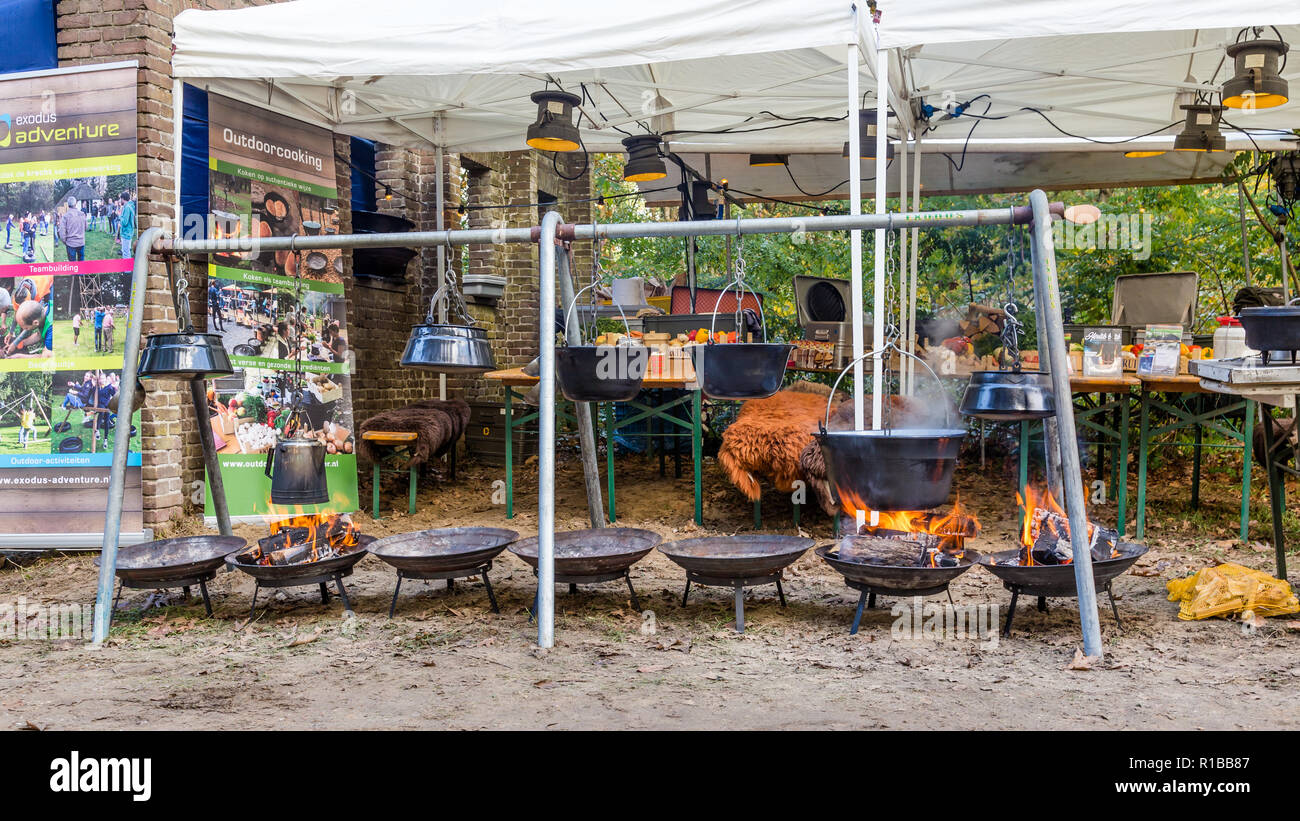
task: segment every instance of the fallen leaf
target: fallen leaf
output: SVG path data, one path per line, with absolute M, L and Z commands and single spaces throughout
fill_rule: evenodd
M 291 648 L 300 646 L 314 642 L 321 636 L 324 628 L 317 627 L 311 635 L 297 637 L 285 647 Z
M 558 686 L 557 683 L 550 679 L 544 679 L 533 682 L 533 686 L 542 689 L 550 689 Z
M 663 670 L 668 669 L 668 665 L 645 665 L 647 666 L 638 667 L 636 672 L 645 674 L 659 672 Z
M 1088 671 L 1093 669 L 1093 665 L 1099 658 L 1085 655 L 1081 649 L 1076 648 L 1074 656 L 1072 660 L 1064 669 L 1075 671 Z
M 32 720 L 27 720 L 24 725 L 19 726 L 17 729 L 24 731 L 43 731 L 44 728 L 36 724 Z

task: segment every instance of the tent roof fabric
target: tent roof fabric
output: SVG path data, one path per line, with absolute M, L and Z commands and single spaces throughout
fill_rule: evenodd
M 402 0 L 298 0 L 233 11 L 185 11 L 176 18 L 174 73 L 209 89 L 347 133 L 395 144 L 440 145 L 454 152 L 519 150 L 536 110 L 528 95 L 553 83 L 584 96 L 579 122 L 588 151 L 620 151 L 626 133 L 666 132 L 672 150 L 691 153 L 764 152 L 838 155 L 846 136 L 846 43 L 860 44 L 862 104 L 873 105 L 875 34 L 865 4 L 839 0 L 672 0 L 619 4 L 587 0 L 481 0 L 475 3 Z M 1277 25 L 1288 42 L 1300 44 L 1300 4 L 1292 0 L 1258 0 L 1235 4 L 1212 0 L 986 0 L 881 0 L 880 43 L 890 51 L 891 100 L 936 106 L 971 101 L 962 117 L 932 116 L 926 139 L 962 140 L 977 122 L 976 138 L 1025 141 L 1023 151 L 1038 151 L 1033 141 L 1074 136 L 1115 140 L 1156 132 L 1156 139 L 1172 142 L 1188 91 L 1222 83 L 1232 68 L 1223 51 L 1242 25 Z M 1230 113 L 1230 122 L 1257 130 L 1300 127 L 1299 101 L 1277 109 Z M 1300 59 L 1292 59 L 1285 74 L 1300 90 Z M 912 122 L 911 105 L 904 105 L 898 121 Z

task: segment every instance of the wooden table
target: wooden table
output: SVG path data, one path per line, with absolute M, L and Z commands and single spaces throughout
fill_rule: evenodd
M 702 394 L 691 373 L 690 379 L 678 374 L 671 377 L 647 376 L 642 383 L 642 395 L 621 404 L 633 407 L 638 412 L 621 420 L 615 420 L 615 402 L 603 402 L 606 437 L 607 517 L 612 524 L 616 519 L 616 504 L 614 458 L 614 436 L 618 430 L 645 420 L 655 420 L 685 432 L 658 434 L 665 437 L 691 436 L 692 449 L 695 523 L 703 525 L 702 484 Z M 503 384 L 505 399 L 505 446 L 507 519 L 513 518 L 513 432 L 515 428 L 538 419 L 539 411 L 514 419 L 512 409 L 514 400 L 524 398 L 515 388 L 532 388 L 540 379 L 526 374 L 519 368 L 488 372 L 484 377 Z M 665 402 L 643 401 L 644 391 L 658 392 L 664 390 L 687 391 L 686 395 Z M 577 424 L 576 416 L 565 412 L 562 408 L 569 400 L 557 395 L 557 416 Z M 688 408 L 688 419 L 684 420 L 672 412 L 679 407 Z M 593 418 L 599 418 L 600 403 L 593 403 Z

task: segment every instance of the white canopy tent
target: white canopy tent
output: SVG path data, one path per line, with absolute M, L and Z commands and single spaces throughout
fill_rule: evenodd
M 1006 119 L 981 121 L 982 138 L 1060 138 L 1062 130 L 1090 137 L 1123 138 L 1171 127 L 1178 94 L 1224 78 L 1213 69 L 1238 27 L 1283 24 L 1289 41 L 1300 41 L 1300 5 L 1291 0 L 1254 0 L 1247 8 L 1208 0 L 1066 2 L 1062 0 L 994 0 L 977 4 L 955 0 L 885 0 L 878 32 L 866 7 L 843 0 L 670 0 L 613 6 L 594 0 L 456 3 L 407 0 L 301 0 L 235 11 L 185 11 L 176 18 L 173 66 L 179 93 L 182 80 L 351 135 L 453 151 L 519 150 L 537 110 L 528 95 L 552 83 L 583 96 L 579 125 L 588 151 L 619 150 L 624 133 L 662 133 L 674 151 L 701 153 L 783 152 L 837 155 L 847 136 L 850 160 L 841 160 L 854 215 L 863 201 L 855 110 L 872 97 L 882 122 L 891 107 L 900 135 L 919 137 L 913 104 L 978 101 Z M 861 238 L 851 231 L 855 353 L 862 353 Z M 885 212 L 885 128 L 876 142 L 875 210 Z M 876 231 L 875 314 L 884 312 L 884 228 Z M 1291 108 L 1252 114 L 1251 126 L 1274 128 L 1296 125 Z M 936 124 L 936 137 L 965 136 L 971 116 Z M 899 189 L 917 200 L 919 176 L 910 174 L 904 146 Z M 539 642 L 549 642 L 549 588 L 539 618 Z M 553 453 L 542 453 L 541 473 L 553 472 Z M 876 361 L 873 402 L 880 403 L 880 367 Z M 540 529 L 553 519 L 539 502 Z M 883 323 L 876 322 L 875 349 L 882 346 Z M 863 378 L 858 364 L 854 390 L 860 400 Z M 1300 60 L 1286 70 L 1293 80 L 1300 76 Z M 549 534 L 543 533 L 539 552 L 549 553 Z

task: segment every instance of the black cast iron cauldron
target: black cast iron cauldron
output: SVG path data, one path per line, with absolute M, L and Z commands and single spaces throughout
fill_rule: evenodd
M 972 373 L 961 402 L 960 411 L 963 415 L 994 421 L 1016 421 L 1030 419 L 1040 419 L 1055 415 L 1055 398 L 1049 373 L 1014 371 L 981 371 Z
M 843 377 L 858 361 L 897 351 L 920 362 L 938 383 L 938 378 L 924 361 L 889 343 L 878 352 L 869 352 L 849 363 L 839 375 L 828 398 L 826 416 L 814 436 L 822 451 L 828 479 L 843 510 L 917 511 L 935 508 L 947 502 L 957 458 L 966 430 L 955 426 L 945 399 L 946 427 L 828 431 L 831 398 Z
M 401 366 L 447 373 L 481 373 L 497 369 L 484 328 L 451 324 L 430 324 L 426 323 L 414 326 L 401 360 Z
M 273 450 L 268 451 L 265 466 L 265 475 L 271 478 L 270 500 L 274 505 L 308 505 L 321 504 L 329 501 L 329 497 L 324 462 L 326 451 L 325 445 L 316 440 L 297 437 L 279 438 Z
M 234 371 L 219 335 L 198 333 L 163 333 L 150 335 L 146 338 L 138 369 L 138 377 L 142 379 L 155 378 L 184 379 L 204 378 L 231 375 Z
M 1300 306 L 1295 305 L 1242 308 L 1239 317 L 1245 333 L 1247 347 L 1262 352 L 1266 365 L 1273 351 L 1283 351 L 1287 352 L 1300 351 Z
M 783 343 L 742 343 L 699 344 L 692 348 L 695 368 L 700 377 L 703 393 L 711 398 L 725 400 L 742 400 L 770 397 L 779 390 L 783 381 L 793 344 Z
M 649 361 L 649 348 L 642 345 L 594 345 L 556 347 L 555 352 L 556 371 L 562 394 L 571 401 L 627 401 L 635 398 L 640 391 Z

